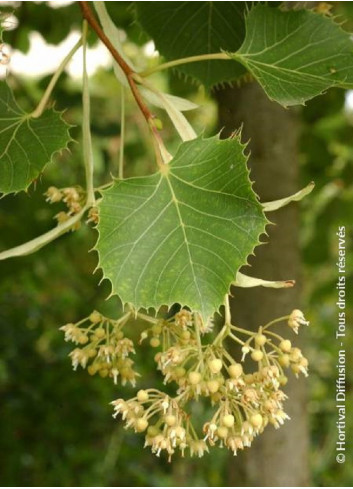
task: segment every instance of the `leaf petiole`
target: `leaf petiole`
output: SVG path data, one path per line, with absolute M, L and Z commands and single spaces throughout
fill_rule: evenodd
M 157 66 L 144 71 L 138 74 L 142 77 L 147 77 L 155 73 L 184 64 L 210 60 L 232 60 L 226 53 L 213 53 L 211 54 L 206 54 L 188 57 L 182 58 L 161 64 Z

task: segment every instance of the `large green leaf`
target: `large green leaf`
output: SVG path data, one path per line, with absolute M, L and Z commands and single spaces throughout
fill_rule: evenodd
M 96 247 L 104 277 L 110 279 L 113 294 L 118 294 L 124 303 L 132 303 L 137 309 L 153 307 L 157 309 L 162 305 L 170 305 L 177 302 L 200 312 L 205 319 L 220 307 L 239 268 L 246 263 L 248 256 L 259 243 L 259 235 L 265 231 L 266 220 L 261 206 L 252 190 L 244 154 L 244 147 L 238 137 L 226 141 L 215 138 L 198 139 L 182 143 L 175 156 L 166 169 L 150 176 L 119 181 L 103 192 L 103 198 L 99 206 L 100 217 L 98 226 L 99 236 Z
M 250 12 L 246 20 L 246 37 L 240 49 L 231 56 L 245 66 L 256 78 L 270 98 L 285 106 L 300 104 L 318 95 L 330 87 L 337 85 L 353 85 L 353 43 L 350 34 L 346 32 L 330 18 L 307 10 L 293 11 L 282 11 L 258 4 Z
M 5 82 L 0 82 L 0 192 L 7 194 L 25 190 L 51 160 L 54 153 L 65 148 L 70 140 L 67 123 L 62 119 L 61 114 L 51 109 L 45 111 L 39 118 L 34 118 L 27 114 L 17 105 L 12 92 Z
M 136 2 L 137 16 L 142 27 L 153 39 L 158 50 L 168 61 L 202 54 L 219 53 L 221 49 L 228 51 L 236 51 L 240 46 L 245 36 L 245 22 L 244 17 L 247 6 L 245 2 L 222 1 L 218 2 L 171 2 Z M 217 60 L 192 63 L 179 66 L 178 70 L 200 81 L 207 87 L 211 87 L 222 82 L 235 80 L 245 72 L 244 68 L 240 65 L 226 61 Z

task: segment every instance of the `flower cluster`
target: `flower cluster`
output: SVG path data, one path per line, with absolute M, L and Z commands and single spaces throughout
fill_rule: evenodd
M 84 205 L 85 198 L 85 194 L 84 190 L 80 187 L 69 187 L 61 189 L 52 186 L 49 187 L 44 195 L 46 196 L 46 201 L 52 204 L 54 203 L 63 202 L 65 203 L 68 209 L 67 211 L 62 211 L 56 214 L 55 217 L 59 224 L 65 222 L 73 216 L 79 213 L 82 209 Z M 77 222 L 73 230 L 77 229 L 81 223 Z
M 288 381 L 283 369 L 290 368 L 296 376 L 301 373 L 307 376 L 308 362 L 298 347 L 293 347 L 289 339 L 271 330 L 272 326 L 284 321 L 297 333 L 300 326 L 308 323 L 301 311 L 295 310 L 288 316 L 274 320 L 254 332 L 227 323 L 210 344 L 202 344 L 201 337 L 209 328 L 200 328 L 200 317 L 184 309 L 169 320 L 150 320 L 153 325 L 142 333 L 141 340 L 149 338 L 151 346 L 162 348 L 155 356 L 157 367 L 163 375 L 165 383 L 175 382 L 177 386 L 176 397 L 172 398 L 154 389 L 140 390 L 134 398 L 127 401 L 120 399 L 113 401 L 115 416 L 121 414 L 128 428 L 132 427 L 137 433 L 146 431 L 145 442 L 157 455 L 166 450 L 169 459 L 178 448 L 183 456 L 187 449 L 191 455 L 201 456 L 213 446 L 227 447 L 235 456 L 237 451 L 250 446 L 254 438 L 263 431 L 269 423 L 278 429 L 288 417 L 284 410 L 283 403 L 287 397 L 281 389 Z M 190 417 L 185 410 L 187 403 L 198 401 L 201 397 L 208 398 L 215 411 L 212 417 L 203 424 L 203 434 L 198 435 Z M 226 340 L 235 342 L 240 345 L 239 360 L 235 360 L 224 346 Z M 244 371 L 244 361 L 248 354 L 253 363 L 248 373 Z
M 228 448 L 236 455 L 237 450 L 250 446 L 255 436 L 262 432 L 269 422 L 277 428 L 289 417 L 283 412 L 283 402 L 287 396 L 279 389 L 280 383 L 280 373 L 276 366 L 264 367 L 251 374 L 245 374 L 241 364 L 233 363 L 227 368 L 229 377 L 221 388 L 217 411 L 210 420 L 204 426 L 205 439 L 213 446 L 217 443 Z
M 141 342 L 147 338 L 150 338 L 150 345 L 156 348 L 162 345 L 163 351 L 167 351 L 170 346 L 177 345 L 182 348 L 197 343 L 196 334 L 196 329 L 202 334 L 211 332 L 213 327 L 213 321 L 210 320 L 207 324 L 204 324 L 200 315 L 196 313 L 192 313 L 188 310 L 182 309 L 168 320 L 160 319 L 152 322 L 152 326 L 144 330 L 141 334 Z M 138 313 L 137 315 L 142 318 L 151 321 L 150 317 Z
M 151 346 L 160 350 L 155 354 L 156 367 L 163 374 L 165 384 L 173 383 L 177 386 L 174 398 L 156 389 L 139 390 L 136 396 L 128 400 L 118 399 L 112 402 L 114 409 L 114 417 L 121 414 L 126 427 L 145 434 L 145 443 L 158 457 L 163 450 L 170 459 L 176 451 L 200 457 L 215 445 L 227 448 L 236 456 L 238 450 L 251 446 L 253 439 L 262 432 L 269 423 L 278 429 L 288 417 L 284 410 L 285 393 L 281 390 L 288 380 L 284 370 L 290 368 L 295 375 L 308 375 L 308 361 L 303 355 L 300 349 L 292 345 L 286 334 L 273 331 L 272 327 L 285 322 L 290 330 L 298 333 L 300 326 L 309 324 L 300 310 L 294 310 L 290 315 L 276 319 L 252 331 L 233 325 L 228 321 L 210 343 L 203 344 L 204 334 L 212 332 L 212 323 L 204 325 L 200 316 L 186 309 L 182 310 L 169 319 L 154 318 L 139 312 L 130 311 L 117 320 L 108 319 L 95 311 L 90 316 L 75 324 L 67 324 L 61 328 L 65 333 L 65 339 L 79 345 L 70 354 L 74 370 L 80 365 L 92 375 L 99 373 L 102 377 L 111 376 L 116 384 L 119 377 L 124 385 L 128 380 L 135 387 L 137 374 L 134 370 L 130 354 L 135 352 L 133 342 L 124 336 L 123 328 L 129 320 L 141 319 L 149 323 L 148 328 L 142 331 L 140 343 L 148 339 Z M 199 425 L 196 430 L 191 416 L 186 410 L 188 405 L 200 400 L 206 397 L 213 410 L 213 415 L 199 424 L 200 415 L 196 421 Z M 239 348 L 238 358 L 231 356 L 226 346 L 233 341 Z M 244 367 L 244 361 L 249 356 L 251 360 L 247 372 Z M 230 317 L 229 310 L 225 317 Z
M 65 325 L 60 328 L 65 334 L 65 340 L 70 341 L 80 346 L 71 351 L 70 355 L 74 371 L 79 365 L 83 368 L 87 368 L 88 374 L 93 375 L 97 373 L 102 377 L 111 377 L 116 384 L 119 376 L 123 385 L 129 382 L 134 386 L 136 385 L 136 378 L 139 374 L 133 369 L 134 361 L 128 356 L 132 353 L 135 353 L 134 345 L 131 339 L 126 338 L 123 331 L 123 327 L 131 316 L 130 312 L 126 314 L 121 318 L 117 320 L 108 319 L 95 310 L 91 315 L 75 324 L 70 323 Z
M 88 223 L 92 222 L 94 224 L 98 224 L 99 220 L 99 218 L 98 207 L 94 206 L 95 207 L 91 207 L 88 212 L 88 218 L 86 222 Z M 98 201 L 97 202 L 98 204 Z
M 131 427 L 137 432 L 146 432 L 145 441 L 145 446 L 150 446 L 153 453 L 159 456 L 162 451 L 166 451 L 170 460 L 177 449 L 181 452 L 183 457 L 187 448 L 191 456 L 196 455 L 200 457 L 208 450 L 208 446 L 204 440 L 199 440 L 186 412 L 181 407 L 177 399 L 174 399 L 155 389 L 139 390 L 137 396 L 127 401 L 119 398 L 111 403 L 114 407 L 114 417 L 121 414 L 127 428 Z

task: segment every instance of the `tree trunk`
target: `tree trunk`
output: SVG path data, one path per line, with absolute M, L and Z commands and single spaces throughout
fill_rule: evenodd
M 243 124 L 242 141 L 249 141 L 251 180 L 255 180 L 254 187 L 262 202 L 278 199 L 298 191 L 298 112 L 294 110 L 286 110 L 269 100 L 257 84 L 251 83 L 237 89 L 226 89 L 216 93 L 219 109 L 219 121 L 222 132 L 222 137 L 226 137 Z M 270 320 L 290 313 L 295 308 L 300 308 L 299 297 L 300 287 L 298 283 L 300 268 L 300 257 L 298 243 L 298 204 L 292 204 L 287 207 L 273 213 L 268 216 L 275 225 L 268 225 L 269 243 L 258 247 L 255 251 L 256 257 L 250 257 L 251 268 L 245 266 L 242 271 L 252 276 L 270 280 L 296 279 L 297 284 L 295 288 L 278 290 L 262 288 L 245 289 L 233 288 L 234 297 L 231 304 L 233 323 L 251 329 L 256 329 Z M 289 381 L 285 391 L 289 397 L 285 405 L 286 411 L 290 417 L 281 429 L 276 430 L 271 426 L 266 428 L 265 432 L 255 440 L 252 447 L 246 450 L 235 459 L 231 459 L 229 465 L 229 486 L 309 486 L 308 455 L 308 426 L 306 410 L 306 382 L 302 377 L 298 380 L 289 374 Z M 288 335 L 300 347 L 300 338 Z

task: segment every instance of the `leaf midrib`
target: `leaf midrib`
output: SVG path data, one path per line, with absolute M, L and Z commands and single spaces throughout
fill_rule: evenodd
M 171 194 L 178 216 L 180 224 L 183 234 L 185 244 L 189 258 L 190 266 L 192 273 L 193 277 L 193 281 L 199 295 L 201 306 L 204 311 L 204 305 L 202 296 L 196 277 L 195 272 L 194 265 L 191 253 L 188 239 L 186 233 L 185 225 L 181 214 L 179 206 L 179 202 L 176 196 L 174 191 L 173 186 L 167 173 L 164 177 L 165 177 L 169 187 Z

